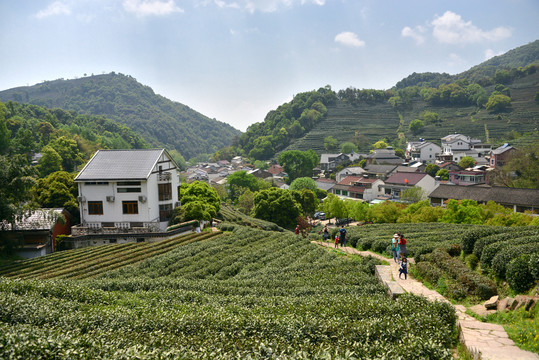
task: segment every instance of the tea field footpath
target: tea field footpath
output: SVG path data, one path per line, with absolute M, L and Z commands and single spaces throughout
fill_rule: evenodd
M 459 337 L 461 342 L 465 345 L 468 350 L 476 359 L 491 360 L 539 360 L 539 355 L 531 352 L 520 349 L 515 344 L 508 336 L 505 330 L 501 325 L 482 322 L 473 317 L 466 314 L 466 308 L 461 305 L 453 305 L 458 316 L 457 325 L 459 329 Z M 408 273 L 408 279 L 399 279 L 399 266 L 391 259 L 386 258 L 378 254 L 368 251 L 360 251 L 351 247 L 338 247 L 339 251 L 362 256 L 371 256 L 390 263 L 391 272 L 394 280 L 408 293 L 424 296 L 432 301 L 441 301 L 450 302 L 437 292 L 433 290 L 429 289 L 420 282 L 414 279 Z M 317 241 L 315 243 L 319 245 L 333 248 L 335 244 L 327 242 Z M 409 259 L 411 264 L 414 264 L 413 259 Z

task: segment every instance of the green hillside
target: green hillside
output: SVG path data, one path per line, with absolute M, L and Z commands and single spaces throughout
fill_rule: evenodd
M 413 98 L 407 106 L 396 108 L 387 102 L 374 104 L 362 103 L 354 106 L 344 99 L 338 99 L 334 105 L 327 105 L 327 116 L 302 137 L 293 141 L 285 150 L 299 149 L 304 151 L 312 149 L 319 153 L 324 153 L 324 137 L 332 136 L 341 142 L 348 141 L 354 142 L 359 146 L 359 150 L 366 151 L 372 148 L 373 143 L 384 138 L 395 146 L 401 146 L 406 141 L 416 140 L 420 137 L 439 143 L 441 137 L 457 132 L 481 139 L 486 142 L 488 136 L 490 142 L 497 143 L 504 141 L 506 134 L 513 130 L 522 133 L 539 129 L 539 105 L 534 100 L 535 93 L 539 90 L 539 73 L 537 72 L 506 85 L 511 95 L 512 110 L 505 112 L 493 113 L 473 105 L 434 106 L 418 96 Z M 415 136 L 409 129 L 410 122 L 416 119 L 424 120 L 423 115 L 426 111 L 437 113 L 441 121 L 434 123 L 426 123 L 422 132 Z M 489 93 L 494 91 L 494 86 L 489 86 L 484 89 Z M 405 136 L 399 139 L 400 132 Z M 358 140 L 358 134 L 362 136 Z
M 338 140 L 339 145 L 349 141 L 354 143 L 360 151 L 372 150 L 372 144 L 382 139 L 396 147 L 404 147 L 407 141 L 413 141 L 422 138 L 439 143 L 442 137 L 455 132 L 462 133 L 497 145 L 515 136 L 509 132 L 527 133 L 539 129 L 539 103 L 534 99 L 539 90 L 539 40 L 487 61 L 461 74 L 455 75 L 429 73 L 413 74 L 399 82 L 394 88 L 387 90 L 357 89 L 352 87 L 334 92 L 329 86 L 297 95 L 290 101 L 269 112 L 263 122 L 252 124 L 242 136 L 235 148 L 220 152 L 217 156 L 243 154 L 258 160 L 266 160 L 285 150 L 314 150 L 319 154 L 326 152 L 340 152 L 340 146 L 329 148 L 324 146 L 324 139 L 330 136 Z M 413 120 L 420 120 L 424 126 L 421 130 L 412 132 L 409 127 Z
M 203 153 L 212 153 L 221 148 L 229 145 L 240 132 L 229 125 L 207 117 L 184 105 L 174 102 L 154 93 L 152 89 L 137 82 L 133 77 L 112 73 L 104 75 L 94 75 L 78 79 L 46 81 L 40 84 L 0 91 L 0 100 L 35 104 L 50 108 L 59 108 L 76 111 L 83 114 L 102 115 L 126 125 L 145 139 L 153 147 L 164 147 L 170 150 L 176 150 L 187 159 Z
M 289 232 L 271 232 L 236 226 L 234 230 L 217 237 L 180 246 L 166 253 L 117 270 L 105 269 L 98 278 L 88 279 L 23 280 L 0 277 L 0 358 L 151 359 L 361 359 L 384 356 L 411 359 L 452 359 L 452 349 L 455 345 L 455 312 L 449 304 L 429 301 L 423 297 L 404 295 L 397 301 L 391 300 L 372 272 L 377 260 L 341 255 L 318 246 Z M 69 256 L 77 251 L 66 251 L 64 261 L 70 261 Z M 103 245 L 103 250 L 119 245 Z

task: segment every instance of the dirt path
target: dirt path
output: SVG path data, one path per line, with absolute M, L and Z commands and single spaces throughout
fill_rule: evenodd
M 519 349 L 509 337 L 501 325 L 482 322 L 473 317 L 466 314 L 466 308 L 461 305 L 453 305 L 458 316 L 457 325 L 459 329 L 459 339 L 476 359 L 493 360 L 539 360 L 539 355 Z M 437 292 L 429 289 L 420 282 L 414 279 L 408 274 L 408 280 L 399 279 L 398 266 L 392 259 L 384 257 L 378 254 L 367 251 L 360 251 L 351 247 L 338 247 L 338 251 L 365 256 L 371 256 L 379 259 L 383 261 L 389 262 L 393 278 L 406 292 L 424 296 L 432 301 L 438 300 L 450 303 L 449 301 Z M 328 242 L 316 241 L 315 243 L 321 246 L 334 248 L 334 244 Z M 413 267 L 413 259 L 409 259 Z

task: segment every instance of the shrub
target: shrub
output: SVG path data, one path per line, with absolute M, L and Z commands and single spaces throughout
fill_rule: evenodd
M 445 295 L 453 299 L 457 300 L 461 300 L 465 298 L 467 294 L 467 289 L 461 284 L 457 282 L 458 283 L 452 283 L 448 285 Z
M 511 244 L 506 248 L 502 250 L 493 258 L 492 263 L 492 269 L 495 275 L 501 279 L 506 279 L 506 270 L 507 266 L 511 260 L 518 257 L 522 255 L 535 253 L 539 252 L 539 242 L 531 243 L 513 246 Z
M 507 281 L 510 287 L 515 291 L 519 293 L 525 292 L 531 288 L 534 284 L 534 277 L 531 272 L 529 267 L 531 255 L 523 255 L 519 257 L 512 260 L 507 266 L 506 275 Z
M 416 269 L 418 273 L 422 278 L 431 283 L 434 284 L 438 283 L 438 281 L 443 275 L 442 271 L 432 263 L 428 261 L 421 261 L 416 264 Z
M 475 243 L 478 239 L 491 235 L 500 231 L 500 228 L 490 227 L 480 227 L 468 231 L 463 235 L 462 240 L 462 249 L 465 254 L 469 254 L 473 251 Z
M 535 253 L 530 256 L 529 265 L 530 271 L 535 280 L 539 280 L 539 253 Z
M 381 253 L 388 252 L 386 253 L 391 254 L 391 245 L 388 240 L 382 239 L 378 239 L 373 242 L 372 245 L 371 249 L 376 252 Z
M 474 254 L 469 254 L 466 258 L 465 260 L 468 267 L 470 267 L 470 269 L 474 270 L 476 269 L 479 262 L 479 261 L 478 257 Z

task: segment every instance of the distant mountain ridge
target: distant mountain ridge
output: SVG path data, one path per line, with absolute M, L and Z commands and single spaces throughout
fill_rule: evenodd
M 319 154 L 327 152 L 339 152 L 342 142 L 354 142 L 360 151 L 369 151 L 374 143 L 382 139 L 394 147 L 405 148 L 407 141 L 416 141 L 420 138 L 439 143 L 441 137 L 457 132 L 481 139 L 495 145 L 514 132 L 511 136 L 535 131 L 539 129 L 539 77 L 539 39 L 484 62 L 460 74 L 455 75 L 432 73 L 415 73 L 398 82 L 394 88 L 386 90 L 348 88 L 344 90 L 334 91 L 327 87 L 296 95 L 290 102 L 270 111 L 263 122 L 252 124 L 240 138 L 239 147 L 235 152 L 255 155 L 255 159 L 274 159 L 278 153 L 288 150 L 313 150 Z M 326 108 L 313 122 L 304 121 L 313 101 L 308 99 L 321 99 Z M 510 102 L 502 109 L 495 109 L 489 101 L 495 102 L 501 98 Z M 418 131 L 411 131 L 410 124 L 417 119 L 425 125 Z M 326 146 L 325 139 L 331 137 L 339 143 L 331 149 Z
M 226 123 L 211 119 L 184 105 L 154 93 L 152 89 L 139 83 L 131 76 L 121 74 L 112 73 L 103 75 L 94 75 L 77 79 L 46 81 L 39 84 L 0 91 L 0 101 L 13 101 L 33 104 L 50 108 L 58 108 L 76 111 L 83 114 L 101 115 L 124 124 L 143 137 L 152 147 L 164 147 L 170 150 L 176 150 L 187 159 L 205 153 L 210 154 L 223 147 L 230 145 L 234 137 L 238 136 L 241 132 Z

